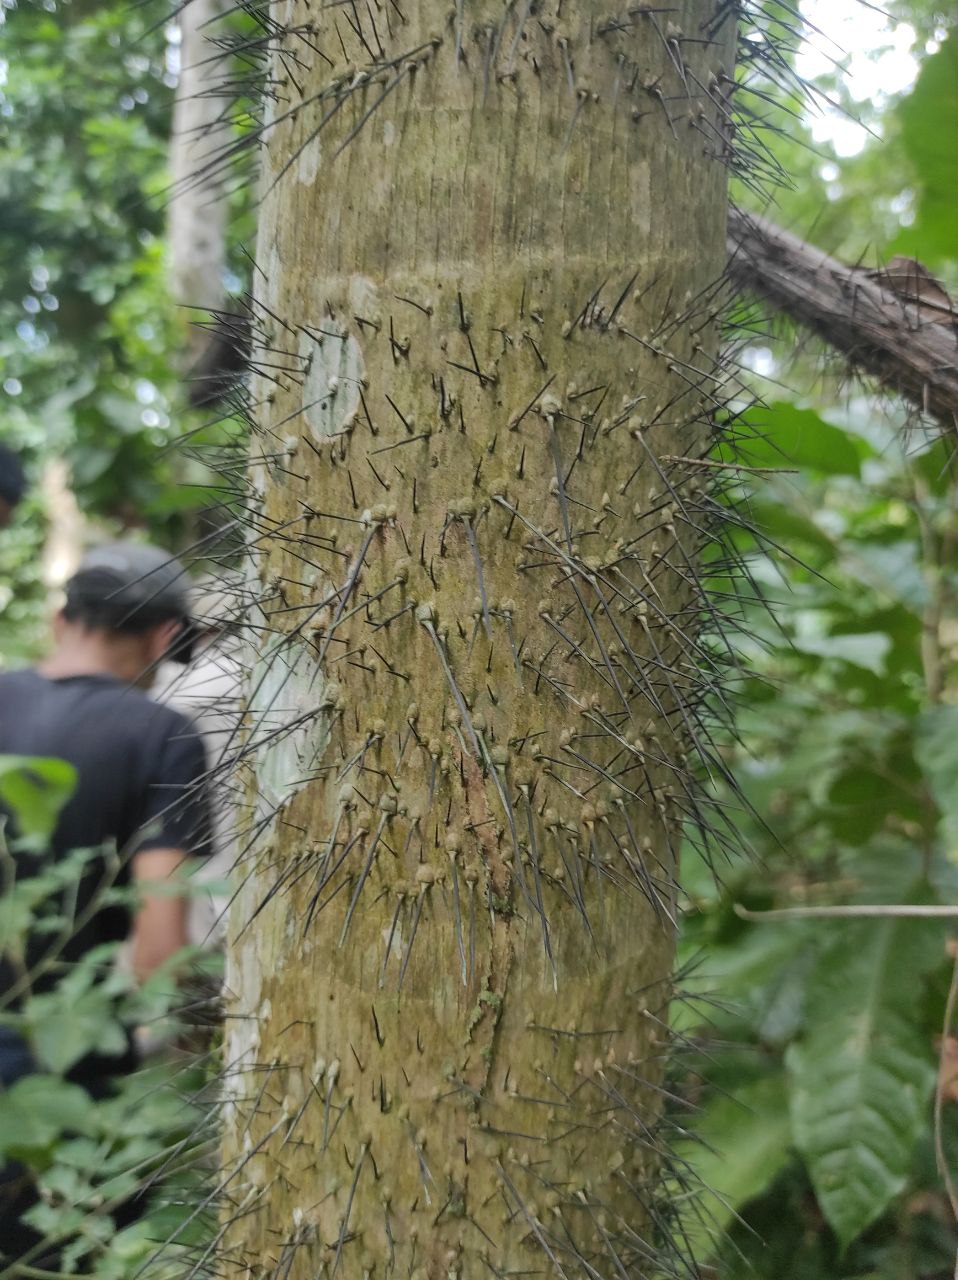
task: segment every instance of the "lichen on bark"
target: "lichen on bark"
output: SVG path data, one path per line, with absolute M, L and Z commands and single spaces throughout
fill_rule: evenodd
M 699 635 L 706 608 L 696 566 L 713 512 L 688 460 L 706 452 L 717 391 L 714 283 L 724 260 L 727 114 L 720 87 L 731 60 L 735 24 L 704 0 L 601 16 L 583 2 L 330 6 L 274 5 L 273 108 L 265 145 L 251 400 L 258 406 L 254 453 L 265 492 L 255 520 L 261 587 L 257 688 L 289 687 L 269 664 L 316 668 L 316 732 L 303 773 L 255 818 L 231 921 L 223 1257 L 250 1276 L 651 1276 L 664 1261 L 660 1121 L 681 825 L 695 810 L 691 764 L 707 649 Z M 268 731 L 275 764 L 285 722 L 301 743 L 310 712 L 301 696 Z

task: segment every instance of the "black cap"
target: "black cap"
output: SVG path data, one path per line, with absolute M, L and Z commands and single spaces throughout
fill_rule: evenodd
M 11 507 L 15 507 L 23 497 L 26 487 L 26 482 L 23 467 L 17 455 L 5 445 L 0 444 L 0 500 L 4 501 Z
M 182 663 L 190 661 L 195 630 L 190 615 L 189 583 L 184 566 L 166 551 L 147 545 L 135 543 L 111 543 L 95 548 L 86 554 L 65 588 L 68 607 L 93 608 L 109 615 L 109 624 L 116 629 L 142 630 L 172 619 L 181 619 L 185 626 L 167 656 Z

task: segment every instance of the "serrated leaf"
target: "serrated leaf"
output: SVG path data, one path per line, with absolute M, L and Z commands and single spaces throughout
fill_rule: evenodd
M 702 1186 L 696 1205 L 696 1219 L 684 1225 L 697 1252 L 708 1252 L 742 1207 L 768 1188 L 788 1162 L 790 1134 L 784 1074 L 779 1072 L 760 1079 L 736 1091 L 735 1097 L 719 1096 L 706 1107 L 694 1126 L 702 1145 L 683 1149 L 681 1154 L 689 1160 Z
M 93 1052 L 109 1056 L 120 1056 L 128 1050 L 127 1033 L 118 1019 L 117 989 L 127 980 L 124 974 L 112 974 L 98 983 L 95 953 L 91 952 L 53 991 L 32 997 L 25 1002 L 23 1009 L 24 1026 L 35 1056 L 44 1069 L 57 1074 L 65 1073 L 87 1054 Z
M 789 1049 L 786 1059 L 791 1078 L 791 1111 L 794 1141 L 804 1158 L 822 1210 L 844 1248 L 870 1225 L 904 1186 L 917 1142 L 928 1125 L 928 1103 L 935 1076 L 932 1046 L 921 1024 L 920 1001 L 923 979 L 943 955 L 941 930 L 925 921 L 884 918 L 837 925 L 842 931 L 824 951 L 809 979 L 806 995 L 808 1035 Z

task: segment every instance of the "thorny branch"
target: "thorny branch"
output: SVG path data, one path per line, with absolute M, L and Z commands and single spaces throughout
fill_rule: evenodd
M 856 368 L 874 377 L 951 432 L 958 431 L 958 312 L 945 290 L 917 263 L 897 258 L 881 271 L 843 264 L 769 220 L 730 209 L 728 232 L 729 274 L 734 286 L 758 297 L 823 338 Z

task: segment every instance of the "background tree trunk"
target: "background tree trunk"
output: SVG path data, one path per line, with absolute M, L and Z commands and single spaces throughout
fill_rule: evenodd
M 660 1201 L 662 1092 L 681 823 L 698 812 L 686 753 L 706 748 L 696 721 L 711 661 L 698 633 L 707 608 L 695 566 L 714 510 L 700 480 L 716 395 L 716 323 L 711 288 L 725 261 L 727 107 L 720 90 L 733 58 L 734 24 L 709 0 L 610 19 L 580 1 L 314 8 L 291 0 L 272 9 L 283 30 L 274 43 L 254 314 L 254 542 L 262 587 L 246 746 L 255 786 L 228 947 L 223 1251 L 229 1265 L 250 1276 L 653 1275 L 668 1231 Z
M 92 531 L 79 508 L 70 483 L 69 467 L 62 458 L 52 458 L 45 463 L 41 475 L 40 486 L 47 515 L 47 527 L 42 556 L 42 573 L 44 584 L 51 595 L 51 613 L 54 602 L 59 608 L 59 593 L 78 565 Z
M 169 213 L 168 237 L 171 297 L 183 311 L 184 340 L 179 365 L 186 378 L 202 376 L 203 361 L 211 340 L 207 312 L 223 308 L 227 206 L 222 185 L 222 176 L 209 161 L 230 139 L 227 98 L 216 89 L 224 76 L 212 40 L 217 34 L 216 21 L 227 9 L 227 0 L 187 0 L 177 12 L 180 63 L 174 105 L 170 153 L 172 192 Z

